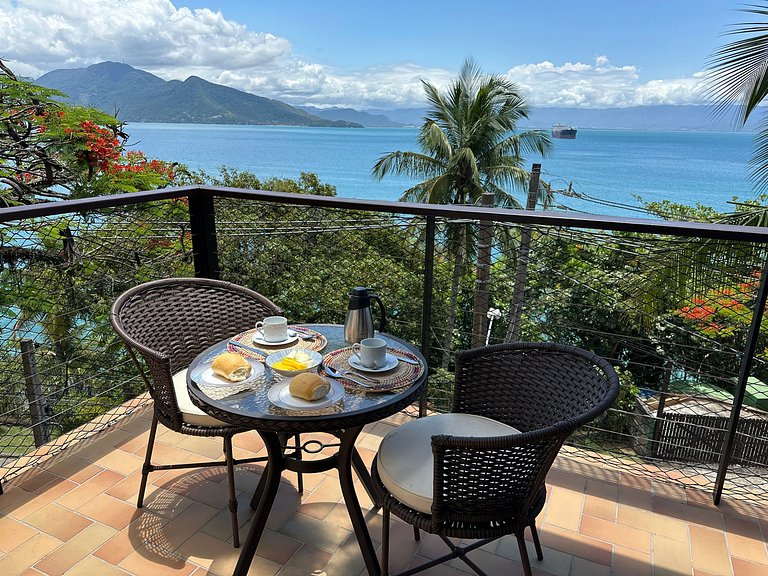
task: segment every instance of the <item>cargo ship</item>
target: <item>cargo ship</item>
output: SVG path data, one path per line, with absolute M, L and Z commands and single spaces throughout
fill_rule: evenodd
M 575 127 L 558 124 L 555 124 L 552 129 L 551 134 L 553 138 L 570 139 L 576 139 L 577 130 Z

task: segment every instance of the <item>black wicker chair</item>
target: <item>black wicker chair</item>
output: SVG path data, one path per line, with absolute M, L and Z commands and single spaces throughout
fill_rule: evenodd
M 110 315 L 112 325 L 123 341 L 140 372 L 154 401 L 154 412 L 136 507 L 142 508 L 149 471 L 226 465 L 229 485 L 229 509 L 231 513 L 234 546 L 239 548 L 239 537 L 233 465 L 247 462 L 266 461 L 265 457 L 235 460 L 232 449 L 232 435 L 249 430 L 219 421 L 201 411 L 192 404 L 186 391 L 186 368 L 196 356 L 210 346 L 241 331 L 251 328 L 266 316 L 280 314 L 282 310 L 262 295 L 241 286 L 216 280 L 189 278 L 155 280 L 135 287 L 122 294 L 113 304 Z M 152 465 L 151 460 L 158 421 L 173 431 L 194 436 L 223 436 L 224 461 L 161 465 Z M 144 359 L 144 365 L 138 360 L 137 353 Z
M 585 350 L 554 343 L 512 343 L 484 347 L 459 353 L 456 361 L 455 390 L 452 414 L 482 423 L 488 418 L 496 423 L 477 437 L 463 422 L 451 424 L 451 415 L 440 415 L 412 421 L 397 428 L 384 439 L 372 467 L 372 476 L 383 508 L 382 573 L 388 575 L 390 513 L 413 525 L 417 540 L 421 530 L 440 536 L 451 549 L 449 554 L 402 573 L 413 574 L 458 557 L 482 575 L 482 570 L 467 557 L 466 553 L 505 535 L 516 534 L 526 576 L 532 574 L 524 537 L 525 528 L 530 527 L 538 559 L 542 561 L 543 555 L 534 520 L 544 507 L 546 495 L 545 477 L 566 438 L 578 428 L 606 411 L 617 397 L 618 376 L 606 360 Z M 401 459 L 429 459 L 430 446 L 435 465 L 427 469 L 427 482 L 422 481 L 420 493 L 412 477 L 401 482 L 397 477 L 418 474 Z M 454 545 L 449 538 L 479 540 L 463 548 Z M 423 433 L 416 442 L 413 433 L 420 428 Z M 434 435 L 428 432 L 430 428 L 439 430 Z M 413 427 L 410 432 L 400 432 L 407 427 Z

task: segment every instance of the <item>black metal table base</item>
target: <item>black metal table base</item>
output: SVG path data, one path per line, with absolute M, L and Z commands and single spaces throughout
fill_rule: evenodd
M 258 431 L 267 448 L 269 459 L 256 490 L 251 501 L 251 507 L 256 510 L 248 535 L 244 543 L 233 576 L 245 576 L 248 572 L 277 494 L 283 470 L 288 470 L 300 473 L 317 473 L 337 468 L 342 493 L 369 576 L 380 576 L 380 568 L 376 554 L 354 486 L 352 471 L 353 466 L 372 502 L 376 502 L 373 486 L 369 473 L 355 447 L 355 442 L 363 427 L 357 426 L 335 433 L 340 438 L 339 449 L 336 454 L 319 460 L 302 460 L 294 450 L 287 450 L 281 441 L 279 433 Z

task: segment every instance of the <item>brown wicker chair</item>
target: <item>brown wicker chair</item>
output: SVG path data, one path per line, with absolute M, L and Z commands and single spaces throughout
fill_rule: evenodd
M 516 534 L 526 576 L 532 574 L 524 537 L 525 528 L 530 527 L 538 559 L 542 561 L 543 555 L 534 520 L 544 507 L 546 495 L 545 477 L 566 438 L 579 427 L 597 417 L 610 407 L 618 393 L 618 377 L 608 362 L 595 354 L 574 347 L 551 343 L 512 343 L 484 347 L 459 353 L 456 361 L 455 390 L 452 413 L 471 422 L 475 420 L 487 429 L 477 437 L 463 422 L 451 424 L 452 415 L 440 415 L 412 421 L 397 428 L 384 439 L 372 467 L 372 476 L 383 508 L 382 573 L 388 575 L 390 513 L 413 525 L 417 541 L 420 529 L 440 536 L 451 549 L 449 554 L 405 572 L 401 576 L 416 573 L 457 557 L 482 575 L 482 570 L 467 557 L 466 553 L 505 535 Z M 429 459 L 430 446 L 434 461 L 421 485 L 397 480 L 399 472 L 405 476 L 418 474 L 401 459 Z M 454 545 L 448 538 L 478 539 L 464 548 Z M 423 432 L 416 442 L 413 434 L 419 427 Z M 426 431 L 438 429 L 434 436 Z M 410 426 L 412 431 L 399 432 Z M 493 432 L 506 429 L 511 432 Z
M 282 310 L 262 295 L 241 286 L 216 280 L 192 278 L 177 278 L 149 282 L 130 289 L 121 295 L 112 306 L 110 320 L 140 372 L 154 401 L 154 412 L 136 507 L 142 508 L 149 471 L 226 465 L 229 484 L 229 508 L 231 513 L 234 546 L 239 548 L 239 537 L 233 465 L 248 462 L 263 461 L 267 458 L 233 459 L 232 436 L 248 429 L 230 425 L 205 414 L 193 405 L 186 392 L 186 368 L 196 356 L 210 346 L 241 331 L 251 328 L 266 316 L 280 314 Z M 224 461 L 161 465 L 152 465 L 151 460 L 158 421 L 173 431 L 196 436 L 223 436 Z M 137 357 L 137 353 L 144 359 L 143 366 Z

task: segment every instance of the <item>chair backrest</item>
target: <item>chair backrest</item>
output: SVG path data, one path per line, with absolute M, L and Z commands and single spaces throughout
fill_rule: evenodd
M 540 497 L 546 475 L 565 439 L 579 427 L 606 411 L 617 397 L 619 384 L 617 374 L 606 360 L 588 351 L 555 343 L 508 343 L 465 351 L 457 356 L 453 411 L 489 417 L 515 427 L 521 434 L 494 438 L 474 438 L 457 435 L 433 437 L 433 451 L 435 455 L 435 481 L 432 517 L 436 526 L 445 522 L 489 522 L 501 524 L 520 520 Z
M 282 314 L 281 309 L 264 296 L 247 288 L 222 281 L 198 278 L 173 278 L 144 283 L 125 292 L 114 302 L 110 314 L 110 321 L 136 362 L 155 402 L 155 408 L 164 424 L 176 430 L 181 428 L 181 415 L 178 409 L 171 375 L 186 368 L 198 354 L 219 341 L 253 327 L 255 323 L 267 316 Z M 149 376 L 144 371 L 134 355 L 138 352 L 145 361 Z

